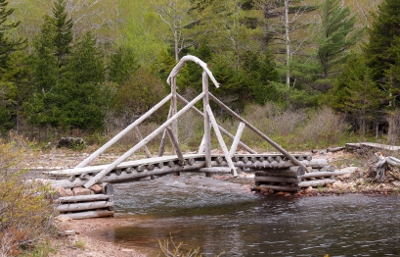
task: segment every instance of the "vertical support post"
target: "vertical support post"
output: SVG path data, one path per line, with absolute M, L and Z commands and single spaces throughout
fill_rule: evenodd
M 233 142 L 231 147 L 230 152 L 229 151 L 231 158 L 234 155 L 237 149 L 238 145 L 240 141 L 241 136 L 245 127 L 245 124 L 242 122 L 240 122 Z
M 209 90 L 208 77 L 207 73 L 203 70 L 202 77 L 202 87 L 204 95 L 203 100 L 204 123 L 204 140 L 205 141 L 201 143 L 204 143 L 205 161 L 205 167 L 210 169 L 211 165 L 211 131 L 210 120 L 209 116 L 207 112 L 207 107 L 209 104 Z M 207 173 L 206 176 L 212 176 L 211 173 Z
M 176 82 L 176 78 L 175 76 L 171 78 L 171 91 L 172 95 L 171 104 L 171 117 L 177 113 L 177 89 Z M 178 129 L 177 120 L 175 120 L 171 125 L 172 131 L 177 142 L 179 142 L 178 135 Z

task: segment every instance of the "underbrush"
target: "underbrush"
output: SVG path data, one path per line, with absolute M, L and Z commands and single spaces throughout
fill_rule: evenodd
M 52 249 L 48 245 L 47 238 L 53 231 L 54 206 L 51 203 L 51 190 L 49 186 L 33 180 L 27 181 L 24 178 L 27 172 L 26 170 L 21 170 L 18 165 L 22 158 L 27 146 L 26 141 L 12 135 L 12 140 L 7 141 L 0 139 L 0 256 L 18 256 L 23 254 L 25 256 L 47 256 Z
M 364 141 L 385 143 L 389 143 L 389 139 L 385 135 L 378 139 L 373 135 L 362 135 L 355 133 L 345 121 L 343 117 L 333 112 L 330 108 L 326 107 L 319 109 L 286 109 L 274 104 L 267 104 L 263 106 L 255 105 L 248 106 L 241 116 L 264 134 L 288 151 L 308 151 L 314 149 L 323 149 L 328 147 L 343 146 L 348 142 L 360 142 Z M 178 119 L 178 139 L 182 152 L 197 151 L 201 142 L 204 128 L 202 116 L 190 110 Z M 150 134 L 161 125 L 153 122 L 144 122 L 138 126 L 138 130 L 132 130 L 115 143 L 109 151 L 116 152 L 124 152 Z M 92 134 L 83 136 L 86 144 L 84 149 L 74 149 L 78 151 L 90 152 L 95 150 L 125 128 L 116 121 L 104 133 L 97 132 Z M 248 128 L 246 128 L 241 137 L 242 142 L 259 152 L 273 152 L 277 150 Z M 225 117 L 217 120 L 220 125 L 234 136 L 237 132 L 239 121 L 230 117 Z M 147 143 L 152 155 L 157 155 L 163 132 Z M 58 139 L 54 138 L 53 142 L 39 143 L 45 151 L 55 146 Z M 212 149 L 221 149 L 212 128 Z M 166 135 L 166 152 L 173 152 L 170 140 Z M 222 133 L 228 149 L 233 140 Z M 390 142 L 394 144 L 396 140 L 391 136 Z

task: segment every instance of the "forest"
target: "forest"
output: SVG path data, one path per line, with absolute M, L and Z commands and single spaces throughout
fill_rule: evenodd
M 165 81 L 169 73 L 181 57 L 190 54 L 198 57 L 207 63 L 221 87 L 211 88 L 211 92 L 236 111 L 260 123 L 267 133 L 283 137 L 292 132 L 304 134 L 305 128 L 311 135 L 303 138 L 327 140 L 334 135 L 354 135 L 381 139 L 397 145 L 400 133 L 400 66 L 400 1 L 395 0 L 176 0 L 0 0 L 0 137 L 6 137 L 10 131 L 44 142 L 66 135 L 91 137 L 95 135 L 106 136 L 117 128 L 121 129 L 131 123 L 170 92 Z M 196 64 L 187 64 L 178 78 L 179 93 L 189 98 L 201 91 L 201 69 Z M 164 110 L 147 122 L 156 124 L 162 122 L 168 110 Z M 316 134 L 311 127 L 321 126 L 325 129 Z M 217 112 L 220 120 L 229 122 L 222 112 Z M 277 123 L 277 116 L 281 116 L 285 122 Z M 333 119 L 336 126 L 328 123 Z

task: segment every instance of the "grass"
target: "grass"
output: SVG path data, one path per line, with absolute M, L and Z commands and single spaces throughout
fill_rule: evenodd
M 75 247 L 82 250 L 85 248 L 86 244 L 86 242 L 82 240 L 77 240 L 74 244 Z

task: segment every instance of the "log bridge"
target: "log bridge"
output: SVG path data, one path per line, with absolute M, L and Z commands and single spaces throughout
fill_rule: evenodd
M 224 173 L 237 177 L 239 173 L 243 171 L 256 173 L 255 180 L 256 188 L 268 188 L 281 191 L 298 191 L 302 186 L 302 177 L 307 175 L 306 172 L 315 171 L 322 171 L 328 167 L 328 163 L 324 159 L 313 160 L 309 154 L 291 154 L 223 103 L 209 92 L 209 79 L 218 89 L 219 85 L 205 62 L 194 56 L 189 55 L 182 58 L 172 70 L 167 80 L 171 88 L 171 93 L 138 119 L 72 169 L 58 170 L 47 172 L 50 184 L 60 192 L 64 192 L 58 200 L 58 209 L 61 213 L 76 219 L 107 216 L 113 215 L 113 205 L 111 184 L 134 181 L 149 177 L 153 178 L 169 174 L 178 175 L 182 172 L 194 172 L 205 173 L 207 177 L 213 174 Z M 203 137 L 196 154 L 184 154 L 180 149 L 178 137 L 178 117 L 190 110 L 203 117 L 204 127 Z M 203 91 L 192 100 L 188 101 L 177 93 L 176 77 L 187 61 L 193 61 L 203 69 L 202 78 Z M 93 166 L 87 165 L 125 135 L 132 130 L 136 132 L 139 142 L 113 162 L 107 165 Z M 166 121 L 151 133 L 144 137 L 141 133 L 138 126 L 147 119 L 156 111 L 167 102 L 171 103 Z M 257 152 L 241 141 L 241 136 L 245 128 L 249 129 L 276 149 L 277 153 L 266 154 Z M 233 135 L 219 125 L 209 104 L 210 100 L 214 102 L 239 122 L 236 134 Z M 157 136 L 162 134 L 158 155 L 153 157 L 146 145 Z M 223 154 L 211 154 L 211 134 L 213 130 Z M 125 161 L 140 149 L 144 150 L 146 158 L 138 160 Z M 168 136 L 175 154 L 168 156 L 163 156 Z M 223 134 L 233 142 L 229 150 L 226 144 Z M 202 111 L 195 106 L 201 99 L 203 103 Z M 178 100 L 183 106 L 178 112 Z M 247 154 L 239 154 L 238 149 Z

